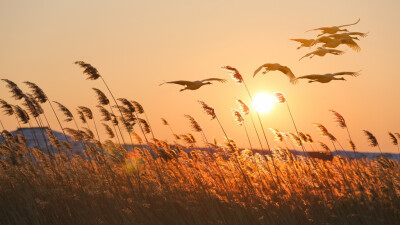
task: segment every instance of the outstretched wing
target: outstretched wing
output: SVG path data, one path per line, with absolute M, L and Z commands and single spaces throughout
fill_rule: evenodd
M 266 63 L 268 64 L 264 64 L 259 67 L 254 71 L 253 76 L 254 77 L 260 70 L 264 68 L 268 68 L 271 64 L 272 63 Z
M 333 39 L 326 36 L 324 36 L 319 38 L 318 38 L 314 40 L 311 44 L 311 46 L 313 46 L 319 43 L 327 43 L 332 41 Z
M 314 51 L 309 53 L 308 53 L 299 59 L 299 61 L 304 58 L 310 56 L 316 52 Z
M 369 33 L 370 32 L 365 33 L 359 32 L 350 32 L 346 34 L 351 35 L 357 35 L 361 37 L 367 37 Z
M 355 77 L 360 75 L 360 72 L 361 70 L 357 72 L 341 72 L 333 73 L 333 76 L 348 75 L 353 76 Z
M 290 40 L 302 43 L 303 44 L 308 44 L 313 42 L 315 40 L 311 39 L 288 39 Z
M 291 83 L 295 84 L 297 81 L 294 79 L 296 78 L 295 76 L 290 69 L 290 68 L 281 65 L 277 63 L 266 63 L 268 64 L 263 64 L 263 65 L 256 69 L 253 75 L 253 78 L 261 69 L 265 68 L 267 72 L 269 71 L 273 71 L 277 70 L 283 73 L 289 78 Z
M 167 83 L 172 84 L 176 84 L 186 86 L 192 83 L 193 82 L 180 80 L 178 81 L 173 81 L 161 83 L 159 86 L 163 85 L 164 84 L 169 84 Z
M 361 49 L 359 45 L 352 39 L 346 39 L 344 42 L 346 45 L 352 49 L 357 52 L 361 51 Z
M 281 66 L 277 69 L 286 75 L 290 80 L 290 81 L 292 84 L 296 84 L 297 82 L 296 77 L 290 69 L 291 68 L 289 68 L 286 66 Z
M 344 51 L 335 49 L 329 49 L 325 48 L 325 51 L 326 49 L 329 53 L 341 55 L 345 53 Z
M 328 27 L 322 27 L 318 28 L 312 29 L 306 31 L 306 32 L 318 30 L 325 30 L 330 28 Z
M 337 27 L 342 27 L 354 25 L 358 23 L 359 21 L 360 23 L 360 17 L 355 23 L 344 25 L 339 26 Z
M 307 75 L 301 76 L 296 78 L 296 80 L 301 79 L 318 79 L 322 77 L 324 75 L 314 74 L 309 74 L 311 75 Z
M 224 83 L 228 80 L 225 79 L 215 78 L 210 78 L 206 79 L 200 81 L 202 82 L 209 81 L 217 81 L 223 83 Z

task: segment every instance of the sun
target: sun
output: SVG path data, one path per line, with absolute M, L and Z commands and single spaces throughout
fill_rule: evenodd
M 266 93 L 258 93 L 254 98 L 252 104 L 256 111 L 260 113 L 264 113 L 268 112 L 273 108 L 274 104 L 274 100 L 273 96 Z

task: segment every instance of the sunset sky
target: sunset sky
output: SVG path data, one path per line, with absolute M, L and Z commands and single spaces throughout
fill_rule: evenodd
M 190 114 L 200 123 L 209 139 L 214 136 L 222 143 L 224 136 L 216 121 L 210 121 L 210 117 L 203 112 L 197 100 L 202 100 L 214 108 L 229 136 L 241 147 L 249 147 L 243 128 L 235 124 L 230 108 L 238 108 L 235 97 L 250 103 L 245 88 L 231 80 L 229 73 L 220 67 L 229 65 L 235 67 L 241 72 L 253 95 L 263 92 L 270 93 L 278 91 L 285 93 L 299 130 L 310 134 L 318 141 L 330 142 L 320 136 L 313 123 L 323 123 L 348 150 L 346 131 L 336 126 L 329 109 L 336 110 L 345 117 L 355 143 L 360 151 L 379 151 L 369 146 L 362 130 L 368 130 L 376 136 L 384 152 L 397 152 L 397 148 L 391 144 L 387 131 L 400 132 L 400 78 L 398 70 L 400 55 L 400 13 L 400 0 L 339 1 L 238 1 L 234 0 L 202 1 L 79 1 L 75 0 L 63 1 L 11 1 L 1 0 L 0 5 L 0 78 L 13 80 L 24 90 L 28 90 L 22 81 L 31 81 L 40 86 L 52 100 L 61 102 L 74 112 L 78 105 L 89 106 L 98 116 L 96 95 L 91 88 L 95 87 L 107 92 L 100 80 L 90 82 L 73 61 L 82 60 L 95 66 L 108 83 L 116 96 L 138 101 L 143 105 L 157 138 L 173 140 L 169 129 L 162 125 L 160 118 L 164 117 L 178 134 L 192 132 L 183 114 Z M 358 42 L 362 50 L 358 54 L 344 45 L 338 48 L 346 51 L 345 55 L 318 57 L 298 61 L 301 56 L 315 49 L 303 48 L 297 51 L 299 44 L 288 39 L 295 38 L 314 38 L 319 32 L 304 32 L 317 27 L 354 23 L 359 17 L 361 21 L 356 25 L 348 28 L 352 31 L 370 32 L 368 37 L 362 38 Z M 252 77 L 254 70 L 263 63 L 279 63 L 289 67 L 296 76 L 362 70 L 359 77 L 346 77 L 347 81 L 333 81 L 327 84 L 309 83 L 302 79 L 297 86 L 290 84 L 285 76 L 278 71 Z M 275 105 L 271 111 L 261 116 L 265 128 L 274 128 L 284 131 L 295 132 L 285 105 Z M 227 78 L 228 82 L 204 86 L 200 90 L 179 92 L 180 85 L 158 85 L 164 81 L 179 80 L 200 80 L 210 77 Z M 21 103 L 13 100 L 4 82 L 0 82 L 0 98 L 14 104 Z M 15 118 L 0 115 L 0 119 L 8 130 L 16 129 Z M 45 109 L 55 129 L 59 130 L 54 117 L 46 104 Z M 253 145 L 259 147 L 254 131 L 247 122 Z M 268 129 L 267 133 L 270 143 L 274 146 L 272 133 Z M 67 127 L 73 127 L 72 123 L 63 123 Z M 196 134 L 199 142 L 202 138 Z

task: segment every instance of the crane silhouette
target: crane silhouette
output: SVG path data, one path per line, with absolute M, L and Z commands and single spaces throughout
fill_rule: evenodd
M 359 72 L 342 72 L 323 74 L 314 74 L 297 77 L 296 80 L 301 79 L 309 79 L 308 83 L 309 82 L 310 83 L 314 82 L 327 83 L 333 80 L 346 80 L 342 77 L 338 78 L 336 76 L 348 75 L 356 77 L 357 76 L 359 76 Z
M 227 81 L 225 79 L 215 78 L 209 78 L 207 79 L 195 81 L 187 81 L 183 80 L 166 82 L 160 84 L 159 86 L 163 85 L 164 84 L 176 84 L 184 86 L 187 86 L 179 91 L 190 90 L 196 90 L 205 85 L 213 84 L 209 81 L 217 81 L 223 83 Z
M 291 83 L 293 84 L 297 83 L 296 78 L 292 71 L 288 67 L 280 65 L 281 64 L 275 63 L 267 63 L 260 66 L 260 67 L 256 69 L 253 75 L 253 78 L 260 70 L 264 69 L 266 70 L 262 73 L 265 74 L 271 71 L 279 71 L 286 75 L 290 80 Z
M 360 46 L 353 40 L 359 40 L 357 37 L 351 38 L 336 39 L 330 38 L 326 36 L 324 36 L 315 40 L 312 44 L 313 45 L 320 43 L 325 43 L 321 46 L 331 48 L 335 48 L 339 46 L 340 45 L 344 44 L 346 45 L 355 51 L 359 52 L 361 50 Z
M 326 34 L 334 34 L 341 31 L 348 32 L 348 30 L 346 29 L 341 29 L 342 27 L 351 26 L 356 24 L 361 20 L 359 19 L 358 18 L 357 22 L 350 24 L 342 25 L 338 26 L 324 27 L 317 28 L 306 31 L 307 32 L 311 31 L 320 30 L 321 32 L 318 36 L 318 37 L 323 35 Z
M 312 58 L 316 55 L 321 56 L 321 57 L 327 55 L 325 54 L 341 55 L 345 53 L 344 51 L 334 49 L 330 49 L 322 47 L 318 47 L 317 50 L 316 50 L 305 55 L 299 59 L 299 61 L 304 58 L 307 57 Z

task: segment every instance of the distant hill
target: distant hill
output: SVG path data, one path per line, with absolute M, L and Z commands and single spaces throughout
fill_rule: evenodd
M 44 150 L 47 146 L 53 154 L 58 152 L 54 147 L 50 145 L 49 140 L 46 135 L 48 127 L 41 128 L 39 127 L 34 127 L 32 128 L 20 128 L 15 131 L 10 132 L 16 137 L 17 133 L 18 134 L 25 136 L 29 148 L 33 147 Z M 67 140 L 63 133 L 56 131 L 52 130 L 55 137 L 64 142 L 68 141 L 71 145 L 74 154 L 83 154 L 82 150 L 85 149 L 82 143 L 73 140 L 71 136 L 67 135 L 66 134 Z M 367 158 L 372 159 L 380 156 L 380 153 L 362 152 L 356 152 L 356 158 Z M 351 151 L 343 151 L 341 150 L 337 153 L 343 157 L 354 158 L 354 153 Z M 400 154 L 392 153 L 384 153 L 383 155 L 389 159 L 400 160 Z M 304 155 L 303 151 L 293 150 L 289 151 L 295 155 Z M 124 148 L 131 149 L 134 147 L 141 147 L 138 145 L 128 145 Z M 253 151 L 263 154 L 268 154 L 268 151 L 255 150 Z M 205 151 L 209 150 L 211 149 L 205 148 L 196 148 Z M 195 149 L 187 149 L 184 151 L 189 152 Z M 332 151 L 332 155 L 337 155 L 336 151 Z M 62 149 L 68 153 L 70 152 L 66 149 Z M 0 139 L 0 143 L 4 140 Z
M 49 140 L 46 135 L 47 133 L 48 128 L 46 127 L 34 127 L 32 128 L 20 128 L 15 131 L 12 131 L 11 134 L 15 137 L 19 134 L 24 136 L 25 137 L 27 142 L 27 146 L 30 148 L 34 147 L 43 150 L 47 148 L 47 146 L 52 153 L 57 153 L 57 151 L 55 147 L 51 146 Z M 57 131 L 52 130 L 53 133 L 55 137 L 59 140 L 63 142 L 69 142 L 71 146 L 72 150 L 73 153 L 78 154 L 82 154 L 83 146 L 81 142 L 77 142 L 72 139 L 73 138 L 69 136 Z M 66 152 L 68 153 L 70 152 L 66 149 L 62 149 Z

